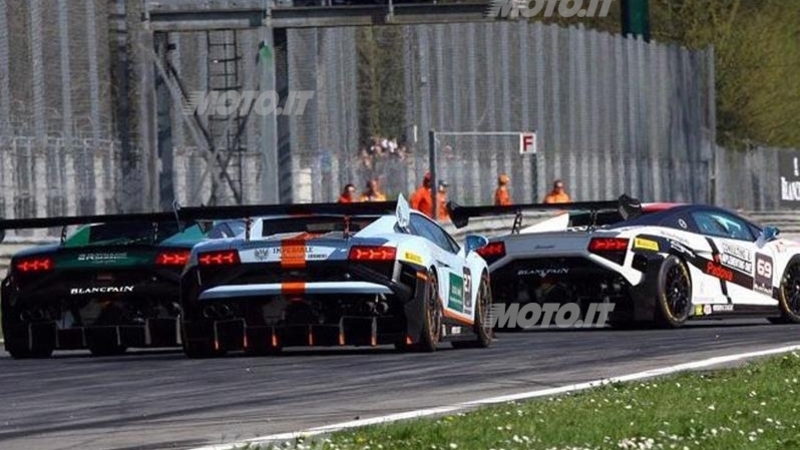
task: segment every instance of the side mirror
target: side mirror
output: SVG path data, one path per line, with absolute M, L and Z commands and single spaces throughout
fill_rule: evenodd
M 465 240 L 465 249 L 467 255 L 472 252 L 485 246 L 488 245 L 489 241 L 486 237 L 479 235 L 468 235 Z
M 764 242 L 770 242 L 776 239 L 779 234 L 780 234 L 780 230 L 776 227 L 772 226 L 766 226 L 762 231 L 759 237 L 759 241 Z

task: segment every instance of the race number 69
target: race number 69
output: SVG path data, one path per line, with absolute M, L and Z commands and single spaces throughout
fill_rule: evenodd
M 772 276 L 772 265 L 770 261 L 759 259 L 757 262 L 756 270 L 758 275 L 771 278 Z

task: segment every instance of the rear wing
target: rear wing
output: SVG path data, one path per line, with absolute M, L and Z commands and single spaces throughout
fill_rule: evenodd
M 609 201 L 563 203 L 555 204 L 527 204 L 500 206 L 461 206 L 451 201 L 447 205 L 453 225 L 460 229 L 467 226 L 471 217 L 485 217 L 507 215 L 514 215 L 515 217 L 512 234 L 517 234 L 522 226 L 522 213 L 526 211 L 589 211 L 592 217 L 592 227 L 596 224 L 597 213 L 608 211 L 618 211 L 625 221 L 637 217 L 642 213 L 641 201 L 623 194 L 617 200 Z
M 152 223 L 157 230 L 157 223 L 175 221 L 179 224 L 189 222 L 232 219 L 245 219 L 247 223 L 247 233 L 248 237 L 252 217 L 278 215 L 332 215 L 346 217 L 357 215 L 389 214 L 395 211 L 398 202 L 375 202 L 346 204 L 336 203 L 299 204 L 287 205 L 246 205 L 206 207 L 181 207 L 175 202 L 172 212 L 74 216 L 0 220 L 0 243 L 5 237 L 5 230 L 13 229 L 62 228 L 61 237 L 62 244 L 66 237 L 66 226 L 83 225 L 95 223 Z

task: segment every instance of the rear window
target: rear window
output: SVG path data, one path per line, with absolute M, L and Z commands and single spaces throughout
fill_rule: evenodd
M 343 217 L 291 217 L 293 218 L 273 219 L 267 219 L 263 221 L 262 237 L 266 237 L 278 234 L 291 233 L 295 232 L 300 233 L 304 232 L 308 233 L 321 234 L 333 232 L 343 232 L 345 225 Z M 364 217 L 351 217 L 349 229 L 352 233 L 358 232 L 368 226 L 379 218 L 379 216 Z

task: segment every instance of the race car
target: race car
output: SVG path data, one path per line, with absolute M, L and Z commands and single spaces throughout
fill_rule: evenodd
M 489 241 L 483 236 L 469 236 L 462 247 L 439 225 L 411 208 L 402 196 L 397 202 L 344 204 L 282 205 L 258 212 L 271 218 L 256 222 L 246 237 L 202 243 L 193 249 L 181 283 L 183 343 L 186 355 L 193 358 L 223 355 L 229 351 L 243 351 L 248 354 L 270 354 L 287 347 L 334 346 L 373 346 L 394 344 L 399 350 L 434 351 L 441 341 L 450 341 L 454 347 L 485 347 L 491 344 L 492 334 L 485 317 L 492 299 L 487 264 L 475 251 Z
M 15 254 L 0 288 L 0 303 L 5 348 L 13 358 L 48 357 L 56 350 L 89 349 L 93 355 L 115 355 L 124 353 L 128 347 L 180 347 L 179 320 L 179 287 L 180 275 L 192 247 L 203 240 L 235 236 L 245 231 L 244 220 L 229 220 L 207 225 L 193 221 L 180 222 L 173 213 L 144 214 L 74 217 L 38 219 L 0 220 L 0 229 L 64 227 L 60 243 L 34 247 Z M 81 225 L 72 235 L 66 236 L 67 225 Z
M 734 213 L 712 205 L 650 204 L 642 205 L 636 200 L 623 195 L 618 201 L 556 205 L 520 205 L 511 207 L 461 207 L 451 204 L 451 215 L 457 226 L 465 226 L 470 217 L 512 213 L 520 217 L 522 210 L 562 210 L 570 213 L 550 222 L 550 226 L 492 238 L 489 244 L 478 251 L 489 262 L 495 301 L 509 304 L 578 302 L 584 312 L 590 303 L 615 303 L 609 318 L 611 325 L 626 327 L 634 323 L 651 323 L 666 327 L 679 327 L 691 319 L 714 319 L 731 317 L 767 317 L 771 322 L 800 322 L 800 244 L 778 237 L 779 231 L 773 227 L 761 227 Z M 562 229 L 552 226 L 554 221 L 561 220 Z M 605 223 L 597 223 L 596 218 L 605 217 Z M 582 224 L 575 226 L 571 222 L 573 218 Z

